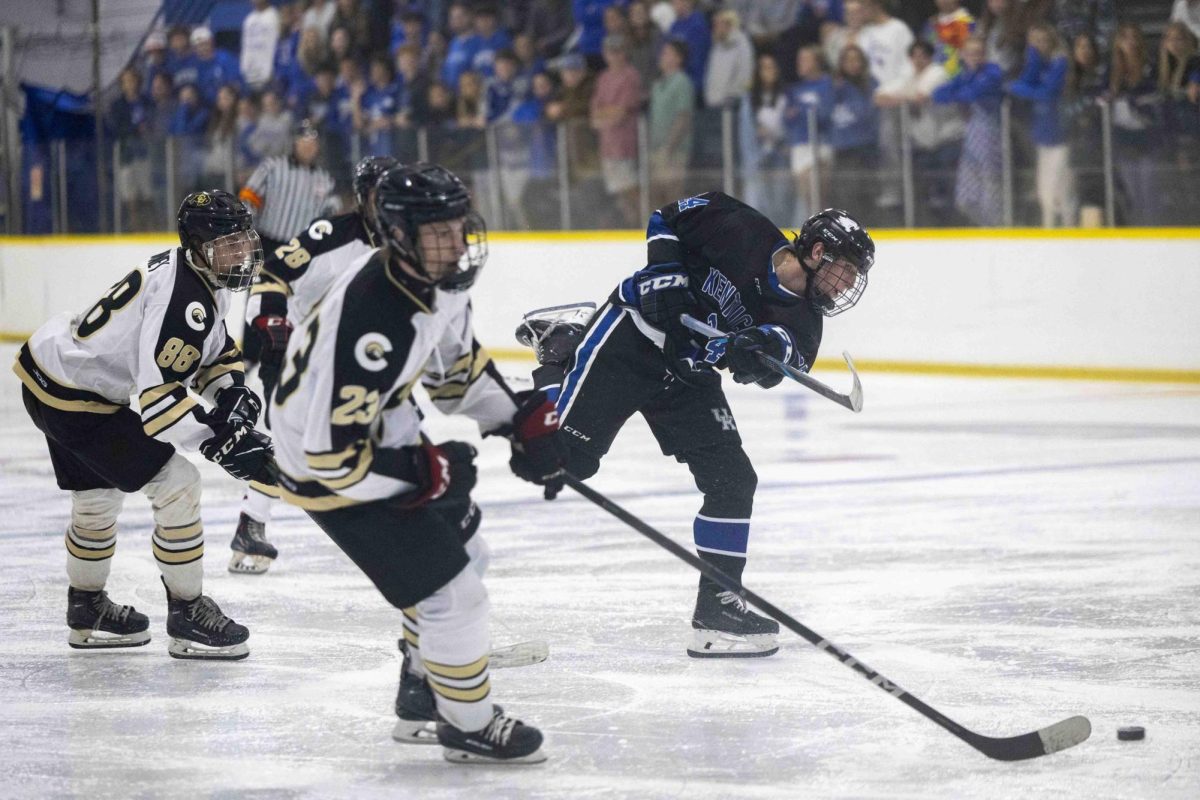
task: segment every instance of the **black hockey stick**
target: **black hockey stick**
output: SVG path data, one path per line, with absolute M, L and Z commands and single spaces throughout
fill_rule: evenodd
M 738 594 L 784 626 L 855 671 L 871 682 L 990 758 L 1005 761 L 1014 761 L 1035 758 L 1072 747 L 1086 740 L 1091 734 L 1091 724 L 1085 716 L 1074 716 L 1033 732 L 1002 738 L 983 736 L 964 727 L 901 688 L 878 672 L 859 661 L 846 651 L 822 637 L 712 565 L 706 562 L 570 474 L 563 474 L 564 482 L 577 492 L 688 564 L 727 590 Z
M 863 406 L 863 396 L 861 383 L 853 362 L 848 352 L 843 352 L 843 356 L 852 375 L 853 383 L 852 390 L 848 395 L 840 393 L 809 375 L 760 351 L 757 356 L 775 371 L 801 384 L 819 394 L 847 408 L 856 413 L 861 411 Z M 681 314 L 680 321 L 686 327 L 696 332 L 714 339 L 729 339 L 730 335 L 687 314 Z

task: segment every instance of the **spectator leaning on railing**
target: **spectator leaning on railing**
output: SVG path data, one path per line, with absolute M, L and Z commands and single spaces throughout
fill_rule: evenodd
M 1063 98 L 1069 62 L 1057 32 L 1052 25 L 1041 23 L 1030 28 L 1024 66 L 1018 78 L 1006 85 L 1007 92 L 1014 97 L 1031 102 L 1033 111 L 1032 138 L 1037 150 L 1036 183 L 1043 228 L 1075 226 L 1078 205 L 1074 180 L 1069 164 L 1069 152 L 1063 120 Z
M 1119 222 L 1132 225 L 1157 224 L 1160 220 L 1156 174 L 1163 166 L 1158 157 L 1158 146 L 1161 141 L 1160 121 L 1161 99 L 1143 32 L 1136 25 L 1124 23 L 1118 26 L 1115 36 L 1110 71 L 1108 96 L 1112 109 L 1114 157 L 1118 187 L 1117 199 Z
M 598 77 L 590 108 L 591 125 L 598 135 L 601 166 L 606 191 L 615 204 L 621 225 L 635 228 L 639 221 L 638 196 L 638 117 L 644 94 L 639 74 L 629 63 L 626 53 L 626 43 L 622 37 L 610 36 L 604 40 L 602 52 L 608 66 Z
M 1068 130 L 1071 168 L 1075 178 L 1080 206 L 1080 226 L 1097 227 L 1103 224 L 1103 208 L 1105 204 L 1105 185 L 1102 162 L 1096 155 L 1103 152 L 1103 122 L 1100 101 L 1107 91 L 1106 69 L 1101 60 L 1099 49 L 1094 38 L 1087 34 L 1079 34 L 1072 40 L 1064 97 L 1064 112 Z
M 150 154 L 147 140 L 151 132 L 153 105 L 141 92 L 141 79 L 136 70 L 127 67 L 118 78 L 120 93 L 110 106 L 108 113 L 108 126 L 117 143 L 118 160 L 114 167 L 117 195 L 121 204 L 125 226 L 134 230 L 143 230 L 149 221 L 153 196 L 150 165 Z
M 833 104 L 833 85 L 827 71 L 821 50 L 816 44 L 799 49 L 796 57 L 799 80 L 787 88 L 788 101 L 785 116 L 790 147 L 790 164 L 796 192 L 797 202 L 793 210 L 798 225 L 815 211 L 816 200 L 811 191 L 812 173 L 815 168 L 819 170 L 822 181 L 828 180 L 828 165 L 832 152 L 828 139 L 828 130 Z M 816 124 L 815 140 L 812 131 L 814 119 Z
M 964 46 L 962 52 L 962 68 L 958 75 L 935 90 L 932 97 L 935 103 L 961 105 L 969 110 L 963 148 L 958 167 L 955 196 L 956 205 L 973 225 L 995 227 L 1003 223 L 1002 166 L 1002 147 L 1000 125 L 1000 108 L 1003 95 L 1003 73 L 1000 66 L 986 61 L 986 44 L 980 37 L 971 37 Z
M 652 182 L 650 204 L 656 206 L 684 195 L 683 184 L 693 145 L 692 122 L 695 105 L 695 91 L 691 81 L 683 71 L 687 59 L 686 46 L 680 41 L 669 40 L 664 43 L 659 60 L 661 75 L 654 83 L 650 90 L 649 127 L 650 165 Z
M 741 29 L 737 13 L 729 8 L 714 14 L 712 44 L 709 54 L 704 81 L 704 95 L 705 105 L 714 109 L 727 106 L 736 107 L 747 93 L 753 79 L 754 65 L 754 53 L 749 38 Z
M 775 56 L 770 53 L 761 53 L 757 59 L 757 67 L 749 98 L 749 127 L 754 131 L 753 148 L 747 158 L 748 172 L 745 189 L 746 201 L 778 225 L 788 225 L 793 218 L 794 188 L 790 175 L 790 149 L 788 144 L 785 116 L 788 100 L 782 80 L 782 72 Z
M 840 208 L 868 209 L 873 206 L 878 162 L 879 114 L 872 97 L 878 84 L 870 73 L 865 53 L 856 45 L 849 45 L 842 50 L 833 83 L 833 108 L 831 114 L 830 140 L 834 153 L 834 166 L 832 171 L 830 205 Z

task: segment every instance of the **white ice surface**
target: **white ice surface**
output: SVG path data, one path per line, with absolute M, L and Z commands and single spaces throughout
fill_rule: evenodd
M 732 406 L 760 477 L 746 581 L 750 587 L 962 725 L 989 735 L 1016 735 L 1078 713 L 1092 719 L 1093 738 L 1074 749 L 1025 763 L 992 762 L 803 641 L 785 632 L 778 656 L 760 660 L 698 661 L 683 655 L 696 578 L 692 570 L 570 491 L 552 505 L 507 473 L 505 447 L 492 439 L 482 444 L 479 498 L 495 559 L 488 578 L 497 644 L 544 637 L 552 649 L 545 664 L 493 673 L 494 699 L 545 730 L 550 761 L 540 767 L 461 767 L 444 762 L 437 747 L 400 746 L 390 739 L 400 616 L 301 512 L 281 506 L 269 531 L 282 556 L 266 576 L 232 576 L 224 570 L 241 489 L 217 469 L 205 463 L 206 591 L 251 631 L 249 660 L 233 663 L 182 662 L 166 656 L 163 598 L 149 544 L 150 511 L 143 497 L 127 502 L 108 590 L 151 616 L 154 640 L 145 648 L 85 654 L 66 647 L 63 535 L 70 503 L 56 487 L 43 441 L 29 422 L 13 375 L 0 382 L 0 797 L 161 797 L 684 798 L 731 797 L 1200 797 L 1200 389 L 1185 386 L 904 377 L 866 373 L 866 411 L 857 416 L 796 386 L 730 389 Z M 662 457 L 643 423 L 632 422 L 591 484 L 686 545 L 699 500 L 685 467 Z M 428 425 L 436 439 L 473 435 L 470 423 L 432 415 Z M 1117 742 L 1116 728 L 1144 724 L 1145 742 Z M 848 388 L 845 373 L 818 376 Z

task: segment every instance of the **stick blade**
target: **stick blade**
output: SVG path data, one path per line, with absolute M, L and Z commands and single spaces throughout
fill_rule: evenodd
M 861 383 L 853 361 L 849 353 L 843 350 L 842 355 L 852 375 L 853 382 L 853 386 L 849 396 L 849 407 L 853 412 L 857 413 L 861 412 L 863 405 L 863 392 Z
M 1089 720 L 1082 716 L 1073 716 L 1037 731 L 1009 738 L 996 738 L 980 736 L 969 742 L 988 757 L 1004 761 L 1014 761 L 1031 759 L 1070 748 L 1088 739 L 1091 733 L 1091 725 Z
M 491 669 L 514 668 L 528 666 L 545 661 L 549 655 L 549 647 L 547 642 L 540 640 L 534 640 L 496 648 L 491 651 L 489 660 Z

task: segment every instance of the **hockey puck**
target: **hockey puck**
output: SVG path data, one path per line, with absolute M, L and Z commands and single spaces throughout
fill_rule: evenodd
M 1119 727 L 1117 734 L 1118 739 L 1124 741 L 1130 741 L 1143 740 L 1145 737 L 1145 731 L 1144 727 L 1138 726 Z

